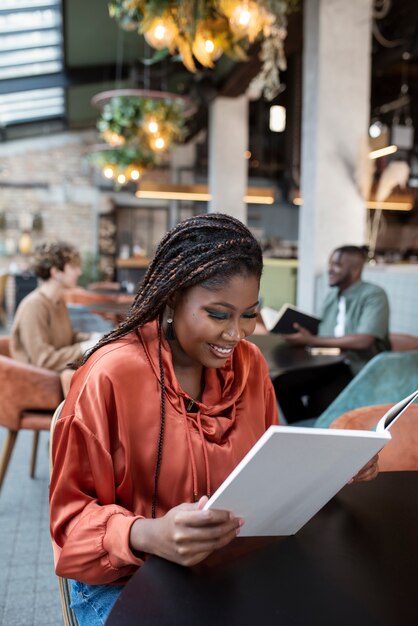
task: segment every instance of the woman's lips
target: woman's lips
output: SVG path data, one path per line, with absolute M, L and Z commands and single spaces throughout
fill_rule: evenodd
M 234 349 L 234 347 L 225 347 L 209 343 L 211 344 L 208 344 L 213 354 L 218 358 L 222 358 L 224 359 L 229 357 L 232 353 Z

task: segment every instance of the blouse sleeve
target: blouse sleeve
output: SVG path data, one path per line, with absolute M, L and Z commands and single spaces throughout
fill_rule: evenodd
M 141 517 L 115 503 L 117 486 L 116 472 L 111 453 L 109 432 L 105 433 L 107 420 L 105 402 L 94 388 L 91 393 L 82 393 L 74 414 L 60 418 L 55 427 L 52 450 L 53 467 L 50 490 L 50 507 L 51 529 L 57 574 L 90 584 L 106 584 L 131 575 L 144 562 L 131 551 L 129 544 L 130 529 L 134 521 Z M 93 431 L 81 416 L 85 412 L 88 420 L 93 419 L 98 427 Z

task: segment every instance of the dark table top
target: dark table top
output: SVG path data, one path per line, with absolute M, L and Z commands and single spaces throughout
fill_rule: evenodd
M 348 485 L 334 498 L 295 536 L 284 538 L 238 538 L 227 548 L 216 553 L 199 566 L 189 569 L 155 557 L 150 558 L 133 577 L 118 600 L 107 622 L 107 626 L 139 624 L 143 626 L 206 626 L 220 625 L 237 626 L 356 626 L 418 626 L 418 498 L 418 472 L 380 473 L 375 481 Z
M 309 350 L 304 347 L 291 346 L 279 335 L 270 332 L 268 335 L 253 335 L 247 338 L 259 347 L 268 364 L 271 378 L 275 377 L 292 370 L 305 369 L 322 367 L 340 363 L 344 361 L 345 357 L 344 353 L 337 355 L 312 355 Z

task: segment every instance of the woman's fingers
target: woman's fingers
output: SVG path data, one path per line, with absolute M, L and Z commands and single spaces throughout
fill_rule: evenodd
M 198 540 L 192 541 L 194 540 L 176 542 L 176 556 L 173 560 L 182 565 L 189 566 L 197 564 L 213 552 L 229 544 L 236 536 L 238 530 L 234 529 L 229 532 L 221 535 L 215 538 L 201 538 Z
M 379 459 L 378 455 L 375 455 L 358 473 L 350 482 L 354 482 L 372 480 L 377 476 L 379 472 L 378 459 Z
M 133 550 L 157 555 L 177 563 L 188 566 L 198 563 L 215 550 L 225 546 L 236 537 L 243 523 L 242 519 L 235 517 L 231 512 L 220 510 L 202 510 L 208 499 L 204 497 L 197 503 L 184 503 L 175 507 L 167 512 L 163 517 L 155 519 L 142 518 L 135 521 L 131 527 L 130 544 Z
M 166 521 L 171 527 L 172 544 L 175 552 L 174 561 L 187 566 L 198 563 L 214 551 L 225 546 L 239 534 L 239 530 L 243 523 L 242 519 L 235 517 L 231 512 L 220 510 L 201 510 L 206 502 L 206 498 L 193 505 L 186 504 L 180 505 L 168 512 Z

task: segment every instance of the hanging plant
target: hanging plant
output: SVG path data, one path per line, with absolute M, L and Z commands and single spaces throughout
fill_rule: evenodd
M 87 156 L 92 164 L 102 169 L 103 175 L 107 178 L 115 181 L 117 186 L 121 186 L 131 181 L 136 182 L 140 180 L 144 170 L 151 169 L 160 163 L 161 156 L 151 151 L 144 151 L 132 146 L 118 148 L 110 148 L 106 147 L 96 149 Z
M 173 0 L 112 0 L 109 5 L 109 14 L 125 29 L 132 30 L 136 28 L 153 48 L 160 51 L 165 50 L 168 55 L 180 54 L 182 61 L 189 71 L 196 72 L 196 61 L 205 67 L 213 68 L 216 60 L 224 53 L 235 61 L 247 60 L 247 51 L 256 39 L 262 43 L 260 56 L 262 67 L 252 86 L 253 96 L 264 94 L 267 99 L 273 99 L 280 90 L 279 72 L 286 67 L 284 52 L 284 42 L 287 32 L 287 14 L 299 8 L 299 0 L 185 0 L 181 2 Z
M 143 97 L 131 97 L 117 96 L 110 99 L 104 106 L 97 126 L 102 138 L 111 146 L 120 146 L 134 144 L 140 147 L 143 151 L 147 149 L 153 152 L 160 152 L 167 149 L 172 142 L 178 142 L 183 140 L 185 135 L 185 123 L 184 108 L 180 101 L 165 99 L 155 99 Z
M 104 176 L 115 180 L 118 185 L 139 180 L 144 170 L 160 165 L 163 155 L 173 143 L 182 141 L 186 133 L 186 119 L 195 112 L 196 108 L 188 98 L 170 93 L 136 89 L 120 89 L 96 94 L 92 100 L 92 105 L 100 110 L 100 117 L 97 124 L 101 137 L 107 144 L 103 149 L 94 149 L 90 160 L 102 169 Z

